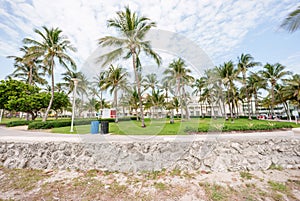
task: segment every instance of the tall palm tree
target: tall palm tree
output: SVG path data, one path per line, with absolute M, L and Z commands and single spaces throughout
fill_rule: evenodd
M 200 102 L 203 102 L 205 106 L 205 111 L 206 115 L 209 115 L 215 117 L 215 112 L 216 96 L 214 96 L 218 94 L 218 92 L 216 89 L 216 85 L 219 85 L 220 77 L 218 73 L 216 68 L 212 69 L 205 70 L 204 74 L 203 79 L 205 83 L 202 95 L 200 97 Z M 210 114 L 208 114 L 208 112 L 207 108 L 210 108 Z
M 282 104 L 285 110 L 285 114 L 286 113 L 289 120 L 291 121 L 291 117 L 289 109 L 288 102 L 289 98 L 287 94 L 284 90 L 286 86 L 277 83 L 275 86 L 274 97 L 275 95 L 275 103 L 278 104 Z
M 67 89 L 67 94 L 70 94 L 74 89 L 74 82 L 72 79 L 76 78 L 79 80 L 77 88 L 77 94 L 79 95 L 83 93 L 84 94 L 86 94 L 87 86 L 88 84 L 85 82 L 87 81 L 83 73 L 79 71 L 79 72 L 72 71 L 70 70 L 65 71 L 67 72 L 60 74 L 63 76 L 62 79 L 65 82 L 61 83 L 64 87 L 68 88 Z
M 203 90 L 206 84 L 205 79 L 205 77 L 201 77 L 197 79 L 196 79 L 193 85 L 191 86 L 195 88 L 195 91 L 194 89 L 193 94 L 197 95 L 195 96 L 199 95 L 199 101 L 198 101 L 200 105 L 200 116 L 204 117 L 203 116 L 202 109 L 202 104 L 200 100 L 202 95 Z
M 128 98 L 128 104 L 130 107 L 130 111 L 135 110 L 136 114 L 136 118 L 137 120 L 139 119 L 138 110 L 140 102 L 138 94 L 136 87 L 133 87 L 135 88 L 129 90 L 127 94 L 128 95 L 127 100 Z
M 241 54 L 240 58 L 239 56 L 238 59 L 238 69 L 242 74 L 242 83 L 245 90 L 245 93 L 248 105 L 248 119 L 251 119 L 250 104 L 252 104 L 251 101 L 249 93 L 246 82 L 246 76 L 248 69 L 257 66 L 261 64 L 258 62 L 254 62 L 254 58 L 249 54 Z
M 296 105 L 300 106 L 300 75 L 298 74 L 294 74 L 291 79 L 284 79 L 285 87 L 283 88 L 283 92 L 288 98 L 290 100 Z
M 263 70 L 260 71 L 260 73 L 267 81 L 271 86 L 271 114 L 274 115 L 275 115 L 274 110 L 275 98 L 274 94 L 275 88 L 276 83 L 278 82 L 287 75 L 291 74 L 290 73 L 289 71 L 285 71 L 285 66 L 284 66 L 279 63 L 274 64 L 274 65 L 267 63 L 267 64 L 263 66 Z
M 155 73 L 150 73 L 152 74 L 147 74 L 143 80 L 142 81 L 143 85 L 145 89 L 146 90 L 150 88 L 151 88 L 152 92 L 156 89 L 158 85 L 158 81 L 157 76 Z
M 164 74 L 167 76 L 163 79 L 167 79 L 173 82 L 176 86 L 175 95 L 179 97 L 181 108 L 181 116 L 183 116 L 183 106 L 185 106 L 186 119 L 187 118 L 189 119 L 188 107 L 187 104 L 187 99 L 185 91 L 185 85 L 188 85 L 192 80 L 193 82 L 193 77 L 188 73 L 191 73 L 191 70 L 187 68 L 185 62 L 180 58 L 176 60 L 174 60 L 169 64 L 169 68 L 164 71 Z
M 90 98 L 92 99 L 88 99 L 88 100 L 84 105 L 84 109 L 88 111 L 89 113 L 89 118 L 90 118 L 94 117 L 92 115 L 93 111 L 96 111 L 97 110 L 97 106 L 98 102 L 95 98 Z
M 290 32 L 294 32 L 300 28 L 300 6 L 298 6 L 297 9 L 296 9 L 290 13 L 289 14 L 283 22 L 282 21 L 281 27 L 285 28 L 286 29 Z
M 227 102 L 229 107 L 230 113 L 231 121 L 233 121 L 233 117 L 234 101 L 234 96 L 233 98 L 235 86 L 234 81 L 236 81 L 238 78 L 238 69 L 235 68 L 235 66 L 232 61 L 227 61 L 229 62 L 226 62 L 222 65 L 216 68 L 220 77 L 221 78 L 223 83 L 227 90 Z
M 10 58 L 14 59 L 14 65 L 15 69 L 11 76 L 20 78 L 27 83 L 31 85 L 34 84 L 34 85 L 39 84 L 43 85 L 47 84 L 47 81 L 42 77 L 46 75 L 45 74 L 46 69 L 42 64 L 41 66 L 41 61 L 36 58 L 29 56 L 31 55 L 30 48 L 27 46 L 23 46 L 19 51 L 23 52 L 23 56 L 19 57 L 20 56 L 8 56 L 8 58 Z
M 76 65 L 72 58 L 66 53 L 69 51 L 76 51 L 76 49 L 72 46 L 70 41 L 66 37 L 62 35 L 62 31 L 58 28 L 53 28 L 49 29 L 43 25 L 43 30 L 45 33 L 37 29 L 33 30 L 41 37 L 40 41 L 29 38 L 26 38 L 22 41 L 26 44 L 31 44 L 32 46 L 30 48 L 32 52 L 30 55 L 33 58 L 41 58 L 44 64 L 49 70 L 51 77 L 51 97 L 47 109 L 43 118 L 43 121 L 46 121 L 53 102 L 54 96 L 55 85 L 54 74 L 54 70 L 57 60 L 64 68 L 69 69 L 67 63 L 69 63 L 72 68 L 76 70 Z
M 118 90 L 123 88 L 126 87 L 127 78 L 128 74 L 124 68 L 117 66 L 116 67 L 112 65 L 111 65 L 108 71 L 106 81 L 103 87 L 105 89 L 111 88 L 110 91 L 111 95 L 113 93 L 114 98 L 114 102 L 113 107 L 115 107 L 116 111 L 116 117 L 115 122 L 118 122 Z
M 258 115 L 258 111 L 259 101 L 259 94 L 260 94 L 259 90 L 262 89 L 266 89 L 267 85 L 267 84 L 266 80 L 262 77 L 260 76 L 256 73 L 251 72 L 249 76 L 247 78 L 247 83 L 246 88 L 248 88 L 248 90 L 252 92 L 255 104 L 255 114 Z
M 165 100 L 164 93 L 163 95 L 159 89 L 152 91 L 152 94 L 151 95 L 147 97 L 147 101 L 149 102 L 151 107 L 154 107 L 154 111 L 156 115 L 157 119 L 158 117 L 158 109 L 163 107 L 164 105 L 165 107 Z
M 125 60 L 126 59 L 132 58 L 133 68 L 139 99 L 140 105 L 141 119 L 142 127 L 145 127 L 143 110 L 141 90 L 141 85 L 138 73 L 141 67 L 141 63 L 139 57 L 140 52 L 145 52 L 147 56 L 152 57 L 156 62 L 159 66 L 161 63 L 161 58 L 156 52 L 152 50 L 150 42 L 144 40 L 146 35 L 151 28 L 156 26 L 156 23 L 149 20 L 149 18 L 143 16 L 139 16 L 136 12 L 132 12 L 129 7 L 125 7 L 125 11 L 121 11 L 117 12 L 117 17 L 112 19 L 108 19 L 108 27 L 113 27 L 120 33 L 121 37 L 107 36 L 99 39 L 99 44 L 104 47 L 107 46 L 116 47 L 116 49 L 112 51 L 107 54 L 101 56 L 100 59 L 104 59 L 105 61 L 103 65 L 109 64 L 109 63 L 123 55 Z
M 93 78 L 94 80 L 94 82 L 92 82 L 95 88 L 93 89 L 95 89 L 95 93 L 100 100 L 100 109 L 103 109 L 104 107 L 104 105 L 102 105 L 103 93 L 103 91 L 105 91 L 103 87 L 106 81 L 105 82 L 107 75 L 107 71 L 103 71 L 101 72 Z M 98 94 L 100 90 L 100 95 L 98 95 Z

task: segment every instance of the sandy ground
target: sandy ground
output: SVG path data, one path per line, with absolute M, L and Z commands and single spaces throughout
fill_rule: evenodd
M 0 200 L 87 200 L 179 200 L 183 201 L 196 200 L 260 200 L 273 201 L 282 200 L 289 201 L 300 200 L 300 174 L 299 170 L 278 170 L 276 169 L 264 171 L 214 173 L 200 172 L 186 172 L 177 170 L 171 171 L 128 173 L 92 171 L 61 170 L 45 171 L 38 172 L 43 177 L 34 184 L 32 188 L 26 191 L 26 187 L 32 184 L 23 185 L 18 185 L 18 181 L 10 188 L 5 188 L 10 185 L 6 178 L 13 174 L 14 176 L 13 181 L 19 177 L 28 174 L 32 177 L 38 175 L 20 170 L 11 170 L 0 168 Z M 27 181 L 23 177 L 22 180 Z

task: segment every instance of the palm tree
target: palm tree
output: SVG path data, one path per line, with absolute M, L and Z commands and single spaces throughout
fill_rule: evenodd
M 90 98 L 92 99 L 87 99 L 89 100 L 85 103 L 84 107 L 86 111 L 87 110 L 89 113 L 89 118 L 90 118 L 94 117 L 92 116 L 92 112 L 97 110 L 97 106 L 98 102 L 95 98 Z
M 143 16 L 140 17 L 137 13 L 130 11 L 129 7 L 125 7 L 125 11 L 121 11 L 117 12 L 117 17 L 113 19 L 108 20 L 108 27 L 113 27 L 121 34 L 120 38 L 112 36 L 108 36 L 99 39 L 99 44 L 104 47 L 107 46 L 118 47 L 112 51 L 107 54 L 101 56 L 100 59 L 105 59 L 104 66 L 107 64 L 123 55 L 125 59 L 132 58 L 133 68 L 139 99 L 140 105 L 141 119 L 142 127 L 145 127 L 143 110 L 141 90 L 141 85 L 138 73 L 141 67 L 141 63 L 139 57 L 140 52 L 145 52 L 147 56 L 152 57 L 159 66 L 161 62 L 160 56 L 152 50 L 150 42 L 144 40 L 146 35 L 151 28 L 156 26 L 155 22 L 150 21 L 150 19 Z
M 116 111 L 116 117 L 115 122 L 118 122 L 118 90 L 123 88 L 126 86 L 127 78 L 128 74 L 124 68 L 120 67 L 119 66 L 115 67 L 112 65 L 111 65 L 107 73 L 107 76 L 106 81 L 103 87 L 103 89 L 106 89 L 111 88 L 110 92 L 111 94 L 113 93 L 114 98 L 114 102 L 113 107 L 115 107 Z
M 200 100 L 202 95 L 202 92 L 206 84 L 205 79 L 205 77 L 201 77 L 197 79 L 196 78 L 194 85 L 193 83 L 192 87 L 196 88 L 193 92 L 193 94 L 197 95 L 195 96 L 199 95 L 199 101 L 198 101 L 200 105 L 200 116 L 204 117 L 203 116 L 202 109 L 202 104 Z
M 79 80 L 77 88 L 77 94 L 82 96 L 83 94 L 87 95 L 87 89 L 89 85 L 89 83 L 86 77 L 83 73 L 79 71 L 80 72 L 76 72 L 74 71 L 69 70 L 64 73 L 60 74 L 63 76 L 62 79 L 64 82 L 61 84 L 65 87 L 68 88 L 67 93 L 68 94 L 70 94 L 74 89 L 74 82 L 72 79 L 76 78 Z
M 165 104 L 165 99 L 164 94 L 161 94 L 161 91 L 159 89 L 152 91 L 152 95 L 147 97 L 147 101 L 149 102 L 151 107 L 154 107 L 154 111 L 156 114 L 156 118 L 158 118 L 158 109 L 164 106 Z
M 191 70 L 187 68 L 185 62 L 180 58 L 176 60 L 174 60 L 169 64 L 169 68 L 164 71 L 165 76 L 166 75 L 165 79 L 172 81 L 176 87 L 176 91 L 175 95 L 179 97 L 180 101 L 181 109 L 181 116 L 183 116 L 183 106 L 185 106 L 186 116 L 189 120 L 189 115 L 188 111 L 187 100 L 185 90 L 185 85 L 189 84 L 193 79 L 193 77 L 188 73 L 191 73 Z
M 24 55 L 20 57 L 16 56 L 8 56 L 8 58 L 10 58 L 14 59 L 14 67 L 16 68 L 12 74 L 11 75 L 11 76 L 20 78 L 27 83 L 31 85 L 41 84 L 42 85 L 47 84 L 47 82 L 43 77 L 45 74 L 46 68 L 42 65 L 41 64 L 41 60 L 39 60 L 30 56 L 31 52 L 30 53 L 30 48 L 26 46 L 24 46 L 19 50 L 24 53 Z M 42 70 L 42 72 L 39 71 Z
M 234 101 L 234 96 L 233 98 L 234 92 L 234 87 L 235 89 L 234 81 L 236 81 L 238 77 L 238 69 L 235 68 L 235 66 L 232 61 L 228 61 L 230 62 L 225 62 L 224 64 L 216 68 L 220 77 L 221 78 L 223 83 L 227 90 L 227 102 L 229 107 L 230 113 L 231 121 L 233 121 L 233 117 Z
M 285 110 L 285 114 L 286 113 L 289 120 L 291 121 L 291 117 L 289 109 L 288 102 L 289 98 L 285 92 L 284 94 L 284 90 L 286 86 L 285 86 L 281 84 L 276 84 L 275 87 L 274 95 L 275 97 L 275 103 L 278 104 L 282 104 Z
M 152 74 L 147 74 L 143 80 L 142 81 L 143 85 L 145 89 L 146 90 L 150 88 L 151 88 L 152 92 L 156 89 L 158 84 L 157 75 L 154 73 L 150 73 Z
M 283 92 L 288 98 L 290 100 L 296 105 L 300 106 L 300 75 L 298 74 L 294 74 L 291 79 L 285 79 L 283 80 L 285 85 L 284 89 L 283 87 Z
M 54 76 L 54 70 L 57 60 L 64 68 L 69 69 L 67 63 L 69 63 L 71 67 L 76 68 L 76 65 L 72 58 L 67 54 L 67 51 L 76 51 L 76 49 L 72 46 L 70 41 L 66 37 L 62 35 L 62 31 L 58 28 L 54 28 L 48 29 L 47 27 L 43 26 L 44 33 L 37 29 L 33 30 L 43 39 L 40 41 L 28 38 L 26 38 L 22 41 L 26 44 L 31 44 L 30 51 L 33 52 L 29 55 L 33 58 L 42 58 L 44 64 L 48 69 L 51 76 L 51 97 L 47 109 L 43 118 L 43 121 L 46 121 L 53 102 L 54 96 L 55 85 Z
M 106 81 L 107 71 L 103 71 L 98 74 L 98 75 L 94 77 L 94 82 L 92 82 L 95 87 L 94 90 L 95 88 L 94 92 L 100 100 L 100 109 L 103 109 L 104 107 L 104 105 L 102 105 L 103 93 L 103 91 L 105 91 L 103 88 L 104 85 Z M 100 91 L 100 96 L 98 95 L 98 91 Z
M 288 71 L 283 71 L 285 70 L 285 66 L 284 66 L 279 63 L 272 65 L 268 63 L 267 64 L 263 66 L 263 70 L 260 71 L 260 74 L 268 81 L 271 86 L 271 114 L 275 116 L 274 111 L 275 98 L 274 94 L 275 88 L 276 83 L 280 81 L 283 77 L 290 74 L 290 72 Z
M 256 73 L 251 72 L 249 76 L 247 78 L 247 86 L 248 90 L 252 92 L 254 98 L 255 106 L 255 114 L 258 115 L 257 110 L 258 112 L 259 100 L 259 94 L 260 94 L 259 90 L 262 89 L 266 89 L 267 85 L 267 84 L 266 80 L 262 77 L 260 76 Z
M 299 29 L 300 25 L 300 6 L 298 6 L 297 9 L 291 12 L 282 23 L 281 26 L 282 27 L 286 29 L 290 32 L 294 32 Z
M 137 121 L 139 119 L 138 110 L 140 102 L 139 99 L 138 93 L 136 88 L 134 86 L 134 88 L 128 91 L 127 96 L 128 94 L 127 100 L 128 98 L 128 104 L 130 107 L 130 111 L 135 110 L 136 114 Z
M 255 59 L 249 54 L 241 54 L 240 58 L 239 56 L 238 59 L 238 69 L 242 74 L 242 83 L 245 90 L 245 93 L 248 105 L 248 119 L 251 119 L 251 115 L 250 108 L 251 101 L 248 89 L 246 85 L 246 74 L 248 69 L 257 66 L 261 64 L 258 62 L 254 62 L 253 60 Z
M 220 84 L 220 79 L 218 73 L 217 68 L 213 68 L 215 69 L 211 69 L 205 70 L 204 75 L 202 79 L 204 80 L 204 87 L 202 95 L 200 97 L 199 101 L 204 103 L 205 105 L 205 112 L 207 116 L 208 114 L 208 112 L 207 108 L 209 107 L 210 109 L 210 113 L 209 115 L 215 117 L 215 111 L 214 107 L 216 103 L 217 99 L 216 97 L 218 94 L 219 89 L 218 91 L 219 86 L 216 86 Z

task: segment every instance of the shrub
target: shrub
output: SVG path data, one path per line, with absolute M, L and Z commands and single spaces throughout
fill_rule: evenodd
M 71 120 L 52 120 L 54 121 L 38 122 L 33 122 L 28 125 L 28 128 L 29 130 L 34 129 L 48 129 L 62 127 L 70 126 L 71 124 Z M 77 125 L 86 125 L 90 124 L 92 120 L 90 119 L 83 119 L 81 120 L 75 120 L 74 122 L 74 126 Z
M 36 129 L 48 129 L 62 127 L 66 127 L 71 125 L 71 120 L 69 119 L 67 120 L 51 120 L 44 122 L 38 121 L 40 122 L 35 121 L 33 122 L 29 122 L 28 127 L 29 130 Z M 84 125 L 88 125 L 91 124 L 91 121 L 99 121 L 100 124 L 102 121 L 115 122 L 115 119 L 111 118 L 103 118 L 103 119 L 96 120 L 98 119 L 82 119 L 74 120 L 74 126 Z M 131 119 L 129 118 L 122 118 L 118 120 L 121 121 L 128 121 Z
M 32 122 L 34 121 L 21 120 L 19 121 L 12 121 L 7 123 L 6 126 L 7 127 L 12 127 L 19 126 L 28 125 Z

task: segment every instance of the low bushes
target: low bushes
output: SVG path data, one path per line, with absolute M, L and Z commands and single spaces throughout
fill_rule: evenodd
M 205 124 L 199 125 L 199 128 L 188 126 L 183 130 L 186 132 L 220 132 L 241 131 L 253 131 L 270 130 L 292 128 L 294 127 L 294 124 L 289 122 L 267 122 L 267 121 L 259 123 L 257 122 L 249 121 L 249 123 L 248 124 L 238 123 L 226 123 L 222 124 L 218 123 L 209 125 L 210 124 Z
M 28 123 L 28 128 L 29 130 L 36 129 L 48 129 L 62 127 L 70 126 L 71 125 L 71 121 L 70 119 L 68 120 L 54 120 L 43 122 L 36 122 L 36 121 Z M 107 118 L 103 119 L 86 119 L 74 120 L 74 126 L 84 125 L 88 125 L 91 124 L 91 121 L 99 121 L 101 124 L 101 121 L 115 122 L 115 119 L 111 118 Z M 129 117 L 127 118 L 120 118 L 119 121 L 129 121 L 132 119 Z
M 34 121 L 20 120 L 18 121 L 13 121 L 6 123 L 6 127 L 12 127 L 19 126 L 28 125 Z
M 48 129 L 62 127 L 70 126 L 71 124 L 71 120 L 58 120 L 60 121 L 55 121 L 37 122 L 33 122 L 28 125 L 28 129 L 30 130 L 35 129 Z M 81 119 L 83 120 L 75 120 L 74 122 L 74 126 L 82 125 L 86 125 L 90 124 L 92 120 L 90 119 L 86 119 L 88 120 Z

